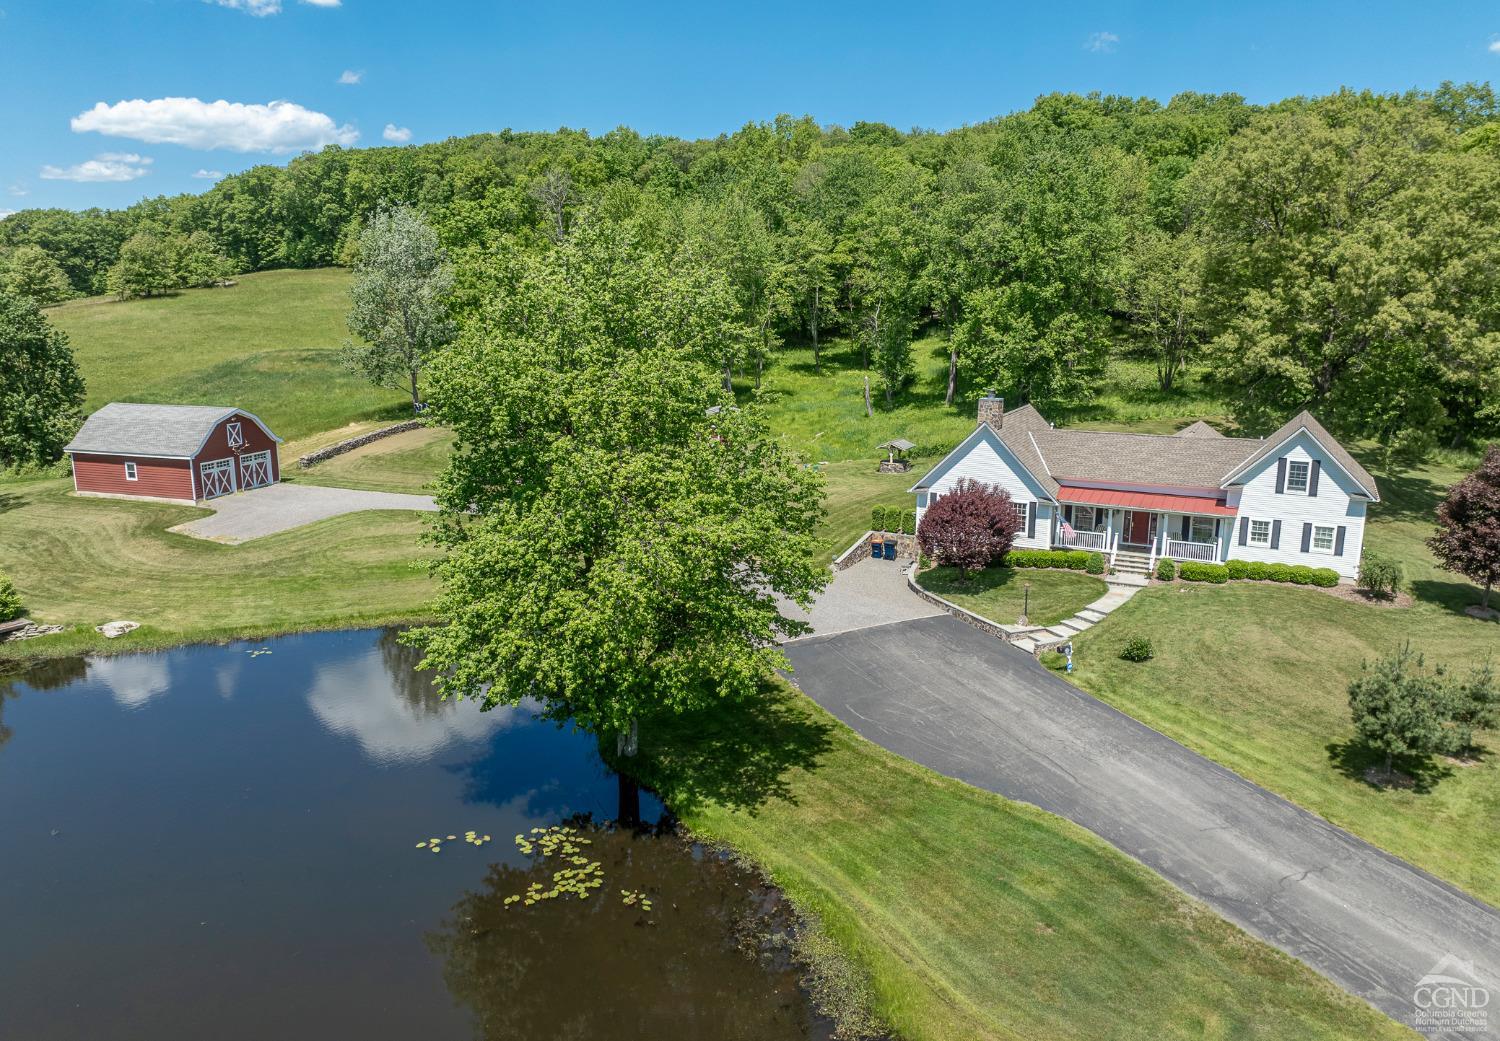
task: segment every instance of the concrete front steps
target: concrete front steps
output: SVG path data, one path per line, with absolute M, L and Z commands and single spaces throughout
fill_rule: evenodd
M 1090 628 L 1132 597 L 1138 589 L 1146 584 L 1144 580 L 1139 582 L 1111 582 L 1108 593 L 1081 610 L 1077 614 L 1050 627 L 1042 628 L 1005 627 L 1009 634 L 1009 643 L 1028 653 L 1035 655 L 1072 640 L 1076 635 Z
M 1136 575 L 1149 578 L 1151 566 L 1150 554 L 1121 549 L 1116 552 L 1114 563 L 1115 571 L 1122 575 Z

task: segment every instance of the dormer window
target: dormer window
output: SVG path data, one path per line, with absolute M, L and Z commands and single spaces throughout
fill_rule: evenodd
M 237 448 L 244 446 L 244 440 L 241 422 L 231 422 L 226 425 L 226 429 L 228 444 L 229 448 Z
M 1306 493 L 1309 487 L 1310 477 L 1310 463 L 1306 461 L 1289 461 L 1286 480 L 1286 488 L 1288 492 Z

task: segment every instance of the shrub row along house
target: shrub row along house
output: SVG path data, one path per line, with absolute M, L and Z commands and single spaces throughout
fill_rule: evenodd
M 1009 492 L 1023 527 L 1014 544 L 1022 548 L 1064 548 L 1102 551 L 1119 571 L 1149 572 L 1161 556 L 1183 561 L 1222 562 L 1228 558 L 1329 568 L 1348 580 L 1357 576 L 1368 504 L 1380 501 L 1374 478 L 1307 412 L 1302 412 L 1267 439 L 1229 438 L 1200 421 L 1171 436 L 1055 428 L 1030 404 L 1007 414 L 1002 399 L 989 395 L 980 401 L 977 428 L 913 487 L 918 515 L 967 477 Z
M 75 491 L 81 494 L 120 496 L 190 503 L 276 483 L 280 478 L 276 446 L 280 441 L 257 416 L 233 407 L 109 403 L 91 415 L 65 449 L 72 463 Z

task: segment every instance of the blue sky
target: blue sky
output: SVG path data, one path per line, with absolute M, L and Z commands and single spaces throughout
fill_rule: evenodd
M 327 143 L 423 142 L 488 130 L 578 127 L 601 133 L 623 123 L 644 132 L 704 137 L 785 111 L 833 124 L 875 119 L 898 126 L 948 128 L 1028 106 L 1036 95 L 1056 90 L 1168 97 L 1182 90 L 1239 92 L 1256 102 L 1350 86 L 1389 90 L 1434 86 L 1443 80 L 1488 80 L 1500 73 L 1500 6 L 1397 3 L 838 3 L 602 3 L 595 0 L 549 3 L 372 0 L 0 0 L 0 213 L 29 206 L 120 206 L 150 195 L 205 189 L 216 176 Z

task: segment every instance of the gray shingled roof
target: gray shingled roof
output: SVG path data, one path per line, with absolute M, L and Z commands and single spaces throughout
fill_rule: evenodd
M 105 405 L 88 418 L 64 451 L 174 458 L 190 457 L 197 452 L 214 426 L 230 415 L 245 412 L 241 409 L 225 406 L 140 404 L 116 402 Z
M 1374 479 L 1315 418 L 1310 412 L 1304 410 L 1271 435 L 1260 442 L 1261 449 L 1239 464 L 1226 474 L 1226 480 L 1230 477 L 1236 477 L 1276 451 L 1288 440 L 1304 429 L 1333 457 L 1336 462 L 1366 490 L 1375 501 L 1379 502 L 1379 489 Z
M 1335 461 L 1379 501 L 1374 480 L 1312 416 L 1305 411 L 1267 439 L 1229 438 L 1201 421 L 1171 435 L 1162 435 L 1053 428 L 1030 404 L 1005 414 L 997 435 L 1027 469 L 1055 497 L 1061 482 L 1080 481 L 1104 484 L 1217 489 L 1281 447 L 1301 429 L 1307 429 Z

